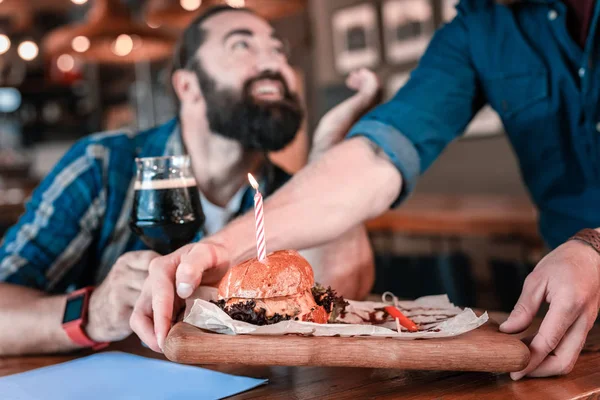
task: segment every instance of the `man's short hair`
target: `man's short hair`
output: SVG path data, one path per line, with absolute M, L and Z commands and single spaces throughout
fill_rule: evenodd
M 208 19 L 223 12 L 232 11 L 248 12 L 255 13 L 251 9 L 245 8 L 238 8 L 227 5 L 220 5 L 211 7 L 196 17 L 186 28 L 183 32 L 176 47 L 173 63 L 173 72 L 179 69 L 185 69 L 190 67 L 194 60 L 197 51 L 206 39 L 207 31 L 202 28 L 202 24 Z

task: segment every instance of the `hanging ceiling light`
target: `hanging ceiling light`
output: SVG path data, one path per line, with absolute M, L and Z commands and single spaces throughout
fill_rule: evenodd
M 113 43 L 111 48 L 114 54 L 118 56 L 123 57 L 129 55 L 132 51 L 134 47 L 133 41 L 132 37 L 126 34 L 120 34 L 117 38 Z
M 71 0 L 0 0 L 0 19 L 6 22 L 6 30 L 13 34 L 19 34 L 26 33 L 30 35 L 37 30 L 34 21 L 35 14 L 40 12 L 49 11 L 57 13 L 66 13 L 72 5 Z M 16 53 L 23 61 L 33 61 L 38 57 L 40 50 L 38 44 L 31 40 L 26 40 L 16 45 Z M 13 45 L 9 36 L 2 34 L 0 36 L 0 55 L 7 54 Z M 13 59 L 10 63 L 12 65 L 19 59 Z
M 17 50 L 18 54 L 23 60 L 28 61 L 32 61 L 37 57 L 39 53 L 39 49 L 36 43 L 30 40 L 27 40 L 20 43 Z
M 4 18 L 9 21 L 10 30 L 13 32 L 21 32 L 29 30 L 33 24 L 33 13 L 32 13 L 27 0 L 22 3 L 18 0 L 6 0 L 0 4 L 0 17 Z
M 241 6 L 251 9 L 268 20 L 274 20 L 291 16 L 297 14 L 306 9 L 307 5 L 307 0 L 287 0 L 283 1 L 277 0 L 244 0 L 244 4 Z M 231 1 L 241 3 L 237 0 L 228 0 Z M 235 7 L 232 3 L 231 5 Z
M 80 35 L 73 38 L 71 45 L 72 49 L 77 52 L 80 53 L 86 52 L 89 49 L 91 44 L 89 39 L 85 36 Z
M 11 46 L 11 42 L 8 36 L 4 34 L 0 34 L 0 55 L 3 54 L 4 54 L 9 50 Z
M 246 4 L 245 0 L 226 0 L 226 2 L 229 6 L 239 8 L 245 7 L 246 6 L 245 2 Z
M 181 7 L 187 11 L 194 11 L 198 9 L 201 5 L 202 4 L 202 0 L 180 0 L 180 3 Z
M 149 0 L 146 15 L 146 22 L 148 26 L 154 28 L 163 27 L 179 33 L 199 14 L 211 6 L 218 4 L 223 4 L 222 1 L 216 0 Z
M 253 10 L 258 14 L 269 20 L 273 20 L 297 14 L 306 8 L 307 0 L 201 0 L 150 0 L 147 7 L 146 20 L 147 24 L 152 27 L 164 26 L 179 32 L 185 29 L 192 21 L 195 17 L 211 6 L 226 4 L 236 8 L 243 7 L 249 8 Z
M 42 1 L 38 0 L 2 0 L 0 3 L 0 17 L 7 19 L 10 23 L 11 31 L 16 32 L 31 30 L 33 26 L 34 14 L 41 11 L 50 11 L 67 13 L 72 4 L 70 0 L 46 0 Z
M 72 55 L 67 54 L 63 54 L 57 58 L 57 66 L 60 71 L 65 72 L 69 72 L 73 70 L 75 66 L 75 60 Z
M 46 54 L 51 57 L 57 57 L 63 54 L 77 54 L 80 59 L 91 62 L 109 64 L 130 63 L 140 61 L 154 61 L 168 58 L 171 54 L 176 38 L 173 34 L 160 29 L 153 29 L 143 24 L 137 23 L 132 19 L 128 8 L 118 0 L 96 0 L 87 15 L 87 21 L 83 23 L 61 27 L 49 33 L 43 44 Z M 136 44 L 132 41 L 135 36 Z

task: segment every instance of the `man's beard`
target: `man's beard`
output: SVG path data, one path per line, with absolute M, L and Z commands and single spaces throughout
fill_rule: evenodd
M 195 69 L 206 104 L 207 118 L 211 131 L 222 136 L 238 141 L 246 150 L 255 150 L 268 152 L 281 150 L 293 141 L 300 127 L 304 115 L 298 96 L 290 92 L 288 86 L 280 73 L 266 71 L 255 77 L 246 81 L 240 95 L 231 89 L 217 89 L 215 80 L 207 74 L 198 62 Z M 256 101 L 251 94 L 252 83 L 264 79 L 268 79 L 280 82 L 284 91 L 283 99 L 276 101 Z

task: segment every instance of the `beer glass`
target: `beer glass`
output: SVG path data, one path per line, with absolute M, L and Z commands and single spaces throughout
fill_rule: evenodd
M 191 170 L 191 164 L 189 156 L 167 156 L 160 157 L 136 158 L 136 164 L 137 170 L 135 184 L 134 200 L 130 218 L 130 227 L 149 248 L 163 255 L 170 253 L 191 242 L 204 224 L 205 218 L 201 205 L 198 188 Z

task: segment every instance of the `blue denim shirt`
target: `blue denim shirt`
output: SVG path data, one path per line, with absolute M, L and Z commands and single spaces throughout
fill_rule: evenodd
M 101 282 L 108 273 L 119 256 L 125 252 L 148 249 L 140 239 L 131 232 L 128 223 L 133 201 L 133 191 L 136 165 L 135 158 L 183 154 L 183 148 L 176 119 L 160 126 L 140 133 L 119 132 L 109 132 L 92 135 L 81 140 L 73 146 L 34 192 L 20 221 L 8 231 L 0 247 L 0 281 L 21 285 L 54 293 L 63 292 L 71 286 L 80 287 Z M 267 162 L 261 183 L 261 191 L 267 196 L 275 191 L 290 178 L 284 171 Z M 254 205 L 254 191 L 248 184 L 237 215 L 252 209 Z M 200 230 L 194 241 L 200 240 L 204 233 Z
M 418 175 L 424 172 L 451 141 L 461 135 L 477 111 L 487 102 L 498 112 L 519 161 L 523 179 L 540 211 L 539 229 L 549 246 L 555 247 L 583 227 L 600 227 L 600 45 L 598 40 L 600 1 L 596 2 L 587 42 L 583 50 L 572 38 L 566 28 L 566 6 L 559 0 L 524 0 L 510 7 L 500 5 L 491 0 L 462 0 L 458 6 L 456 18 L 438 31 L 408 82 L 391 101 L 376 108 L 354 126 L 348 137 L 365 136 L 384 150 L 403 176 L 404 188 L 400 200 L 414 188 Z

